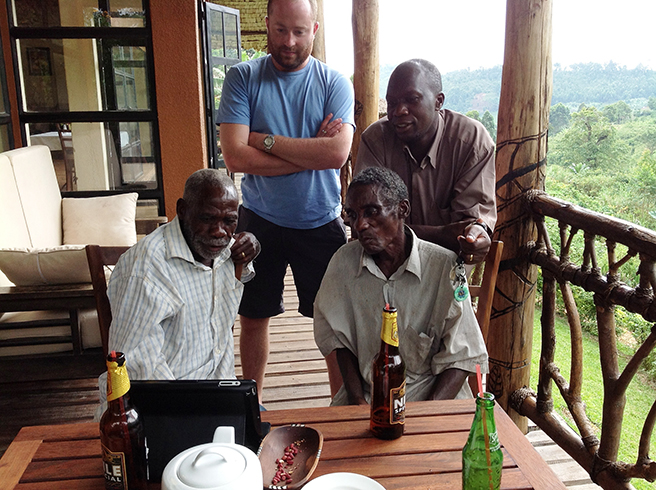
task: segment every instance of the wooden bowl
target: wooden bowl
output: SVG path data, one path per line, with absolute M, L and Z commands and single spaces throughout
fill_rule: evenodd
M 300 424 L 292 424 L 279 427 L 268 433 L 262 441 L 257 453 L 262 468 L 264 489 L 280 489 L 285 488 L 289 490 L 299 489 L 307 482 L 318 464 L 323 443 L 323 435 L 317 430 L 311 427 Z M 280 467 L 291 476 L 291 482 L 281 481 L 273 484 L 274 478 Z M 287 462 L 283 460 L 286 448 L 295 447 L 296 451 Z

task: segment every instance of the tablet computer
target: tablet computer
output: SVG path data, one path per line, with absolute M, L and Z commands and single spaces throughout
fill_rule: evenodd
M 130 397 L 143 419 L 148 451 L 148 465 L 149 481 L 159 482 L 165 466 L 171 459 L 184 450 L 197 445 L 211 442 L 216 426 L 233 426 L 235 430 L 235 442 L 243 445 L 256 452 L 262 439 L 268 431 L 269 425 L 263 426 L 260 417 L 260 411 L 255 380 L 226 379 L 220 380 L 131 381 Z

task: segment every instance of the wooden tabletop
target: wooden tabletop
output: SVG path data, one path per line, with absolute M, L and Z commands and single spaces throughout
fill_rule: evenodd
M 332 472 L 355 472 L 374 478 L 388 490 L 401 489 L 422 490 L 457 489 L 461 487 L 461 450 L 465 443 L 473 417 L 474 404 L 473 400 L 414 402 L 407 405 L 405 435 L 395 441 L 382 441 L 374 438 L 368 433 L 369 411 L 367 406 L 355 406 L 268 411 L 262 413 L 262 418 L 274 427 L 291 423 L 305 423 L 321 431 L 325 439 L 321 458 L 313 477 Z M 32 490 L 59 489 L 103 489 L 98 425 L 94 423 L 27 427 L 20 431 L 0 461 L 0 489 Z M 495 417 L 500 440 L 504 450 L 504 467 L 502 475 L 502 489 L 566 489 L 554 473 L 503 411 L 497 407 Z

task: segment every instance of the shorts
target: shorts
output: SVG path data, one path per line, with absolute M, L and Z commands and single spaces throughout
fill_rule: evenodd
M 335 252 L 347 242 L 346 230 L 341 217 L 315 229 L 293 229 L 279 226 L 240 206 L 237 232 L 246 231 L 253 233 L 261 245 L 261 252 L 254 261 L 255 277 L 246 283 L 238 313 L 248 318 L 268 318 L 284 312 L 283 298 L 284 280 L 288 264 L 291 268 L 299 300 L 299 311 L 303 316 L 312 317 L 314 300 L 329 262 Z

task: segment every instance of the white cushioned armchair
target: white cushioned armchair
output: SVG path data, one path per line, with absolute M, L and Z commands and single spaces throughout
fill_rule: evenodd
M 137 241 L 136 220 L 137 193 L 128 193 L 92 198 L 61 198 L 49 148 L 45 146 L 31 146 L 0 153 L 0 356 L 49 353 L 73 349 L 77 354 L 84 348 L 97 347 L 101 345 L 85 245 L 130 246 Z

